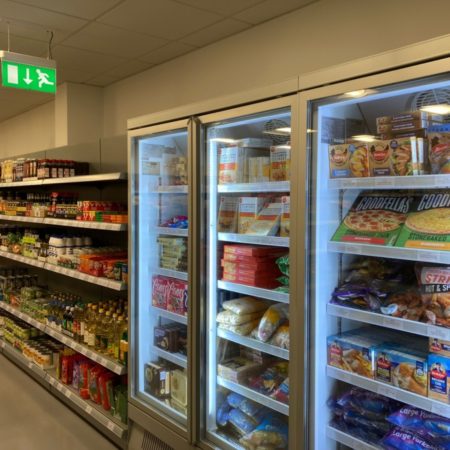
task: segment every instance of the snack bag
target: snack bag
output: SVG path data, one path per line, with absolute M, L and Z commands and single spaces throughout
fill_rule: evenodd
M 115 376 L 112 372 L 103 372 L 99 377 L 99 386 L 101 401 L 104 410 L 109 411 L 111 408 L 111 397 L 109 393 Z
M 97 404 L 101 404 L 101 394 L 100 387 L 99 378 L 105 370 L 102 366 L 95 366 L 90 368 L 88 372 L 89 384 L 89 389 L 90 399 Z
M 238 315 L 250 314 L 266 310 L 268 306 L 268 302 L 263 300 L 258 299 L 251 297 L 241 297 L 239 298 L 223 302 L 222 307 L 226 310 Z
M 270 339 L 277 329 L 282 322 L 288 319 L 289 309 L 288 305 L 279 303 L 272 306 L 265 312 L 261 320 L 258 328 L 258 332 L 257 336 L 260 341 L 266 342 Z
M 274 413 L 272 413 L 267 415 L 261 423 L 252 432 L 240 439 L 240 443 L 245 446 L 252 448 L 251 446 L 266 446 L 275 449 L 283 449 L 287 448 L 288 442 L 288 425 L 284 420 Z

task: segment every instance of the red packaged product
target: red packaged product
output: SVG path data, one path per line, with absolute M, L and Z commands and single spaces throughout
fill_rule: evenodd
M 100 390 L 99 377 L 107 370 L 102 367 L 97 365 L 88 369 L 88 373 L 89 385 L 89 389 L 90 399 L 96 403 L 101 405 L 101 394 Z
M 273 270 L 277 267 L 275 261 L 275 259 L 269 260 L 249 262 L 238 261 L 234 262 L 225 259 L 221 259 L 221 265 L 226 272 L 233 273 L 239 270 L 250 270 L 254 271 L 259 270 L 262 272 L 264 271 L 268 272 Z
M 242 245 L 224 245 L 224 253 L 229 254 L 254 257 L 257 256 L 265 256 L 271 258 L 279 254 L 285 254 L 285 250 L 281 249 L 277 249 L 273 247 L 269 246 L 264 246 Z
M 185 281 L 173 279 L 169 279 L 167 286 L 167 291 L 166 308 L 167 310 L 180 315 L 187 315 L 188 291 L 188 283 Z
M 73 355 L 63 355 L 61 361 L 61 381 L 65 384 L 70 385 L 68 384 L 72 384 L 73 370 Z
M 268 289 L 273 289 L 279 286 L 279 282 L 275 279 L 272 279 L 265 274 L 258 275 L 252 276 L 246 276 L 234 274 L 230 274 L 224 271 L 223 276 L 223 280 L 227 281 Z
M 158 308 L 167 309 L 167 288 L 169 281 L 169 279 L 163 276 L 157 275 L 152 276 L 152 305 Z
M 79 392 L 80 396 L 84 399 L 88 399 L 90 398 L 89 389 L 89 370 L 93 365 L 90 361 L 86 360 L 85 360 L 80 363 L 79 388 Z
M 100 390 L 101 402 L 103 409 L 109 411 L 111 408 L 111 400 L 112 402 L 111 393 L 113 384 L 116 384 L 117 379 L 115 375 L 110 372 L 103 372 L 99 377 L 99 386 Z

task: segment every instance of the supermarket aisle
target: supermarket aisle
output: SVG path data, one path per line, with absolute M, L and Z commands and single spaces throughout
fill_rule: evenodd
M 117 448 L 83 420 L 60 402 L 6 358 L 0 354 L 0 448 L 15 450 L 47 450 L 51 449 L 66 450 L 113 450 Z

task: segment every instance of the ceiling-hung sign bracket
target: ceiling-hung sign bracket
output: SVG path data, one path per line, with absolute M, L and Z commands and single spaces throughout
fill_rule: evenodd
M 6 51 L 0 51 L 2 79 L 2 86 L 19 89 L 36 91 L 54 94 L 56 93 L 57 80 L 56 71 L 56 61 L 51 59 L 37 57 Z

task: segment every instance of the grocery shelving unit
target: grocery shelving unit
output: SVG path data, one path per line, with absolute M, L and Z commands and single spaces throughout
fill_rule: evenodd
M 277 247 L 289 247 L 289 238 L 285 237 L 269 236 L 260 236 L 246 235 L 235 233 L 226 233 L 218 232 L 218 240 L 220 241 L 234 243 L 240 243 L 256 245 L 269 245 Z
M 257 297 L 282 303 L 289 303 L 289 294 L 273 290 L 255 287 L 231 282 L 222 280 L 218 280 L 217 283 L 218 288 L 224 290 Z
M 327 426 L 326 431 L 328 437 L 352 449 L 357 450 L 382 450 L 382 447 L 377 446 L 369 444 L 359 439 L 341 431 L 331 426 Z
M 64 384 L 56 378 L 52 370 L 44 370 L 28 359 L 8 343 L 0 339 L 0 351 L 8 358 L 24 370 L 50 392 L 58 397 L 68 406 L 81 415 L 110 439 L 121 448 L 126 449 L 127 445 L 127 426 L 103 410 L 102 407 L 90 401 L 82 399 L 74 389 Z

